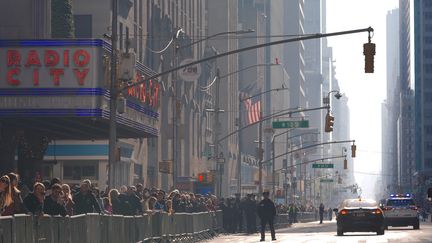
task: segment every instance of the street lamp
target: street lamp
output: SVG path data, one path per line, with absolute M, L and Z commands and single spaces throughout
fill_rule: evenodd
M 108 184 L 109 188 L 114 188 L 114 166 L 116 154 L 117 127 L 117 121 L 116 117 L 117 113 L 117 82 L 116 78 L 117 74 L 117 57 L 116 53 L 117 47 L 117 37 L 118 7 L 118 0 L 112 0 L 112 21 L 111 25 L 112 29 L 111 47 L 111 72 L 110 95 L 110 110 L 109 133 L 109 143 L 108 147 L 109 151 L 108 158 Z

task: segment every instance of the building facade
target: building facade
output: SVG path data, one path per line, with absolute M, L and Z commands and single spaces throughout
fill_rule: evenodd
M 432 71 L 430 63 L 432 59 L 432 55 L 430 48 L 432 41 L 429 36 L 432 34 L 432 1 L 414 1 L 414 24 L 415 68 L 415 92 L 415 154 L 416 183 L 419 195 L 425 193 L 426 188 L 432 186 L 432 152 L 431 148 L 432 142 L 432 120 L 430 95 L 432 91 Z

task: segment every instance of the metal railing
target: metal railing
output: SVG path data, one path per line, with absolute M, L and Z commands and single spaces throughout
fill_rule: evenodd
M 102 242 L 106 243 L 149 242 L 170 242 L 174 239 L 179 242 L 198 242 L 215 236 L 217 231 L 221 228 L 222 219 L 220 210 L 219 212 L 190 213 L 178 213 L 171 215 L 161 212 L 149 215 L 148 214 L 135 216 L 107 215 L 91 214 L 62 217 L 58 216 L 39 216 L 24 215 L 6 216 L 0 217 L 0 242 L 5 243 L 34 243 L 39 242 L 54 243 L 58 242 L 81 243 L 95 243 Z
M 65 242 L 70 243 L 100 243 L 157 242 L 199 242 L 214 237 L 217 233 L 222 231 L 222 224 L 223 216 L 221 211 L 215 212 L 191 213 L 177 213 L 172 215 L 162 212 L 133 216 L 109 215 L 91 214 L 62 217 L 58 216 L 35 216 L 22 214 L 11 216 L 4 216 L 0 217 L 0 243 L 36 243 L 40 242 L 49 243 Z M 275 220 L 275 227 L 286 227 L 289 223 L 289 218 L 288 214 L 278 214 Z M 309 222 L 317 219 L 314 213 L 299 212 L 297 218 L 298 222 Z M 259 221 L 257 218 L 257 229 L 259 225 Z

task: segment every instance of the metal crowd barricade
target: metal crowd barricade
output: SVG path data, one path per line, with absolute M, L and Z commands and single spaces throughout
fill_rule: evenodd
M 197 242 L 214 236 L 214 232 L 218 230 L 222 227 L 221 212 L 186 213 L 180 213 L 169 215 L 163 212 L 134 216 L 108 215 L 91 214 L 62 217 L 58 216 L 40 216 L 24 215 L 6 216 L 0 217 L 0 243 L 55 243 L 59 242 L 76 243 L 97 243 L 101 242 L 114 243 L 159 242 L 168 242 L 174 240 L 178 242 Z

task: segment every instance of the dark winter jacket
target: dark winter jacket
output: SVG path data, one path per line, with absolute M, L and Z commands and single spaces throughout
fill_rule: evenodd
M 32 193 L 30 193 L 24 200 L 24 204 L 26 208 L 30 213 L 35 214 L 39 214 L 43 212 L 43 203 L 39 201 L 37 197 Z
M 46 196 L 44 203 L 44 209 L 43 209 L 45 214 L 53 215 L 57 215 L 66 216 L 67 214 L 66 209 L 63 204 L 60 204 L 54 200 L 51 196 L 47 197 Z
M 263 199 L 257 206 L 257 213 L 260 218 L 263 219 L 263 218 L 268 219 L 273 219 L 276 215 L 276 211 L 275 204 L 269 199 Z
M 78 193 L 74 195 L 73 200 L 75 204 L 74 207 L 74 211 L 75 215 L 82 214 L 90 213 L 94 213 L 95 212 L 100 213 L 101 211 L 100 207 L 95 197 L 92 193 L 89 192 L 85 194 L 78 192 Z

